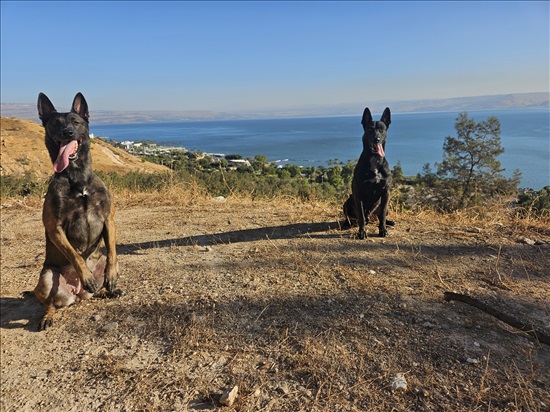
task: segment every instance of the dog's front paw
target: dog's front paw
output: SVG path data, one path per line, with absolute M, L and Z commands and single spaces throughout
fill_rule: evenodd
M 124 292 L 120 289 L 109 290 L 104 288 L 103 288 L 94 295 L 94 298 L 106 299 L 107 298 L 117 298 L 124 295 Z
M 107 290 L 108 291 L 112 293 L 116 292 L 117 277 L 115 276 L 106 276 L 105 279 L 105 283 L 104 285 Z
M 367 237 L 366 230 L 359 230 L 358 235 L 357 234 L 358 239 L 365 239 Z
M 92 294 L 99 290 L 99 286 L 97 281 L 96 280 L 92 275 L 88 278 L 83 280 L 82 284 L 84 289 Z
M 387 235 L 388 234 L 386 229 L 380 229 L 379 233 L 379 237 L 386 237 Z

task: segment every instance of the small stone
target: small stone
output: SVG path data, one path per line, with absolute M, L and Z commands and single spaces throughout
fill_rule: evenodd
M 397 373 L 392 379 L 390 383 L 392 390 L 401 391 L 406 391 L 408 387 L 407 382 L 403 374 L 401 373 Z
M 290 392 L 289 386 L 287 382 L 283 382 L 279 384 L 278 389 L 281 392 L 286 395 Z
M 531 245 L 535 245 L 536 243 L 535 241 L 526 237 L 523 237 L 519 239 L 519 242 L 524 244 Z
M 235 386 L 231 388 L 226 390 L 222 395 L 219 401 L 222 405 L 228 406 L 232 406 L 236 399 L 238 395 L 238 386 Z
M 96 322 L 101 319 L 101 316 L 98 314 L 94 314 L 91 318 L 92 320 Z
M 112 330 L 116 330 L 118 327 L 118 322 L 111 322 L 107 324 L 100 329 L 101 331 L 106 332 Z
M 466 361 L 467 363 L 474 364 L 478 364 L 479 362 L 479 360 L 474 358 L 467 358 Z
M 225 197 L 221 196 L 216 196 L 218 197 L 214 197 L 213 200 L 213 201 L 218 202 L 224 202 L 226 200 Z

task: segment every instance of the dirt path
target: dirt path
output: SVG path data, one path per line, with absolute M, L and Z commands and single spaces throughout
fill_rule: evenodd
M 392 216 L 397 222 L 387 238 L 354 239 L 355 229 L 342 231 L 337 223 L 340 211 L 321 205 L 287 204 L 283 202 L 205 201 L 179 206 L 155 205 L 151 199 L 119 206 L 117 216 L 120 283 L 126 294 L 116 300 L 88 300 L 61 312 L 53 328 L 41 333 L 35 331 L 43 309 L 34 299 L 21 294 L 34 288 L 44 257 L 44 238 L 39 207 L 13 206 L 2 210 L 1 343 L 1 411 L 133 411 L 137 410 L 350 411 L 427 410 L 431 411 L 510 410 L 550 410 L 550 346 L 542 345 L 492 317 L 462 303 L 443 301 L 444 291 L 464 292 L 550 333 L 550 231 L 536 227 L 521 227 L 500 221 L 472 223 L 406 215 Z M 231 407 L 218 404 L 222 392 L 237 385 L 240 395 Z M 400 373 L 406 379 L 407 389 L 391 389 L 392 380 Z M 521 237 L 539 242 L 536 246 L 520 242 Z M 373 224 L 368 233 L 377 232 Z

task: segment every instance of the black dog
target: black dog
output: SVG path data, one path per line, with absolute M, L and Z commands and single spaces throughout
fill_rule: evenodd
M 343 205 L 343 211 L 345 219 L 345 227 L 348 228 L 353 226 L 357 224 L 357 214 L 355 208 L 355 201 L 353 197 L 353 195 L 350 195 Z
M 101 292 L 106 296 L 118 296 L 121 292 L 115 289 L 118 275 L 115 241 L 114 208 L 111 204 L 110 194 L 104 184 L 92 171 L 88 122 L 88 105 L 82 94 L 78 93 L 73 100 L 72 111 L 68 113 L 58 113 L 46 95 L 40 93 L 38 99 L 38 113 L 45 129 L 45 143 L 52 161 L 55 173 L 51 180 L 44 202 L 43 213 L 43 221 L 46 231 L 46 257 L 34 294 L 45 307 L 45 314 L 38 327 L 42 330 L 52 325 L 56 308 L 68 306 L 81 300 L 90 298 L 104 286 L 107 290 Z M 107 251 L 107 257 L 100 252 L 100 245 L 103 238 Z
M 357 225 L 357 215 L 355 207 L 355 201 L 353 195 L 350 195 L 346 201 L 343 206 L 343 211 L 345 219 L 343 226 L 345 228 L 349 228 L 353 226 Z M 394 221 L 386 219 L 386 226 L 393 226 L 395 225 Z
M 359 225 L 358 237 L 363 240 L 366 236 L 366 225 L 372 213 L 376 210 L 379 222 L 379 236 L 383 237 L 387 236 L 386 219 L 390 194 L 391 174 L 390 168 L 385 156 L 385 146 L 387 135 L 387 130 L 391 122 L 391 115 L 389 107 L 385 109 L 379 122 L 373 121 L 370 110 L 365 108 L 361 122 L 364 130 L 362 139 L 363 149 L 355 168 L 352 183 L 352 197 L 355 205 L 354 212 Z M 349 208 L 352 201 L 348 200 L 344 208 Z M 347 211 L 348 215 L 354 214 Z

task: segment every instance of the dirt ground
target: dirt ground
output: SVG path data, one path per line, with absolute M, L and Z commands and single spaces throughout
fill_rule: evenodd
M 122 298 L 87 300 L 59 312 L 53 327 L 41 333 L 35 330 L 44 310 L 28 292 L 34 288 L 45 254 L 40 204 L 10 203 L 1 209 L 1 411 L 183 411 L 550 411 L 550 347 L 468 304 L 443 300 L 445 290 L 467 294 L 550 334 L 550 229 L 536 222 L 518 222 L 497 216 L 475 221 L 458 215 L 392 214 L 396 223 L 386 239 L 375 237 L 376 225 L 370 224 L 368 240 L 355 240 L 356 229 L 341 229 L 339 208 L 315 203 L 297 203 L 288 198 L 264 203 L 240 199 L 192 199 L 171 204 L 165 199 L 146 195 L 119 201 L 116 217 Z M 230 407 L 220 404 L 222 393 L 237 386 L 239 395 Z

